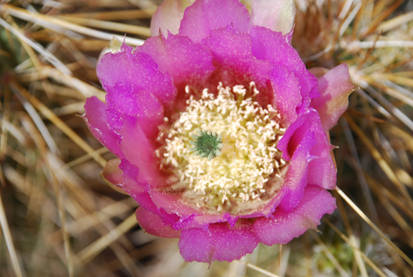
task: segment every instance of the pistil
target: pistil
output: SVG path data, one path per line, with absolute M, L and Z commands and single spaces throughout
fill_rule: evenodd
M 194 142 L 193 140 L 194 147 L 194 151 L 199 155 L 202 157 L 208 158 L 210 159 L 215 158 L 218 154 L 222 146 L 222 141 L 220 137 L 216 134 L 211 132 L 203 131 L 201 131 L 199 135 L 195 137 Z

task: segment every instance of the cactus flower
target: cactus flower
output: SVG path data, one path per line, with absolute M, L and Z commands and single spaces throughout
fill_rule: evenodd
M 290 42 L 294 17 L 294 12 L 291 0 L 243 2 L 236 0 L 214 0 L 176 1 L 165 0 L 152 20 L 152 35 L 142 46 L 134 48 L 124 44 L 116 51 L 105 51 L 97 63 L 97 74 L 106 93 L 106 101 L 102 102 L 95 97 L 87 99 L 85 106 L 85 117 L 90 130 L 98 140 L 117 156 L 117 160 L 108 162 L 105 172 L 107 178 L 136 200 L 139 205 L 136 213 L 138 222 L 145 231 L 156 236 L 178 238 L 181 255 L 188 261 L 210 262 L 215 260 L 232 261 L 252 252 L 259 242 L 268 245 L 287 243 L 319 224 L 323 215 L 332 213 L 337 206 L 329 191 L 336 186 L 336 170 L 328 132 L 348 106 L 347 98 L 353 88 L 346 65 L 340 65 L 317 78 L 307 68 Z M 168 14 L 164 9 L 176 9 Z

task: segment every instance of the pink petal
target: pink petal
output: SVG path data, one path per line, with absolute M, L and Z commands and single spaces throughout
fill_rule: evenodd
M 220 82 L 227 86 L 240 85 L 249 86 L 250 82 L 254 81 L 260 93 L 255 100 L 264 106 L 271 103 L 273 95 L 272 89 L 268 81 L 272 67 L 272 65 L 266 61 L 260 60 L 256 58 L 252 55 L 252 44 L 251 37 L 246 33 L 239 32 L 230 25 L 225 28 L 211 31 L 210 36 L 204 39 L 203 43 L 210 48 L 214 58 L 213 62 L 217 69 L 209 80 L 209 84 L 214 84 L 214 86 Z
M 118 159 L 114 159 L 107 161 L 107 162 L 102 172 L 103 177 L 108 181 L 114 185 L 121 184 L 122 180 L 122 172 L 119 168 L 120 162 L 122 162 Z
M 168 33 L 177 34 L 179 30 L 180 23 L 183 17 L 185 8 L 193 2 L 192 0 L 164 0 L 155 13 L 152 17 L 151 24 L 151 32 L 152 36 L 157 36 L 162 35 L 166 37 L 168 36 Z
M 232 228 L 227 224 L 212 224 L 204 229 L 194 229 L 182 230 L 179 245 L 181 254 L 186 261 L 210 262 L 214 260 L 223 261 L 231 261 L 235 259 L 239 259 L 246 254 L 251 253 L 257 245 L 257 240 L 254 234 L 249 230 L 249 226 L 245 227 L 241 227 L 237 226 Z
M 231 218 L 230 214 L 219 214 L 215 215 L 207 214 L 202 214 L 200 211 L 188 206 L 182 202 L 180 194 L 174 194 L 170 192 L 166 193 L 160 189 L 142 180 L 143 178 L 139 174 L 139 169 L 135 166 L 131 164 L 127 160 L 123 160 L 119 166 L 123 173 L 120 188 L 132 196 L 139 204 L 139 205 L 161 217 L 166 224 L 173 226 L 173 228 L 179 230 L 183 229 L 204 227 L 210 223 L 225 222 L 229 221 L 236 222 L 238 218 L 237 216 Z
M 274 67 L 272 74 L 271 82 L 275 92 L 275 96 L 273 99 L 273 106 L 276 107 L 282 116 L 283 121 L 288 127 L 289 123 L 296 121 L 297 116 L 297 108 L 302 104 L 301 88 L 299 80 L 294 73 L 288 71 L 283 67 Z
M 313 88 L 317 86 L 317 80 L 306 68 L 298 53 L 288 42 L 285 36 L 280 33 L 274 32 L 266 28 L 260 27 L 254 27 L 251 29 L 252 49 L 252 53 L 256 58 L 268 61 L 275 66 L 284 66 L 289 71 L 293 73 L 299 78 L 303 93 L 303 96 L 307 95 L 314 96 L 310 94 Z
M 155 150 L 153 145 L 143 131 L 139 124 L 133 121 L 126 121 L 121 131 L 123 138 L 121 144 L 121 149 L 125 158 L 139 170 L 138 178 L 137 182 L 141 182 L 148 183 L 152 186 L 160 186 L 164 184 L 164 180 L 157 165 L 158 165 L 154 152 Z
M 247 1 L 251 6 L 251 10 L 252 24 L 268 28 L 274 31 L 283 33 L 284 34 L 291 32 L 293 27 L 295 14 L 295 8 L 293 0 L 251 0 Z
M 126 119 L 131 119 L 136 118 L 142 127 L 145 133 L 151 138 L 155 137 L 158 130 L 157 126 L 162 123 L 163 117 L 163 106 L 151 93 L 143 92 L 135 94 L 130 91 L 124 91 L 124 93 L 119 94 L 115 93 L 107 94 L 106 98 L 109 106 L 106 111 L 109 118 L 108 119 L 109 124 L 112 124 L 112 127 L 119 131 L 122 127 L 123 123 Z
M 271 79 L 274 88 L 280 87 L 284 87 L 292 90 L 292 97 L 290 98 L 286 95 L 280 96 L 281 99 L 277 100 L 278 94 L 286 94 L 290 91 L 283 91 L 279 90 L 275 92 L 275 96 L 277 107 L 284 109 L 286 107 L 295 108 L 283 115 L 283 123 L 287 126 L 292 123 L 295 117 L 293 113 L 305 111 L 308 107 L 312 98 L 319 95 L 317 88 L 317 80 L 307 69 L 296 51 L 289 43 L 286 37 L 281 34 L 262 27 L 253 27 L 250 32 L 252 44 L 252 53 L 257 59 L 264 60 L 273 65 L 273 73 Z M 301 101 L 299 101 L 297 89 L 301 96 Z M 287 74 L 295 77 L 290 79 Z M 300 102 L 302 103 L 298 106 L 296 106 Z
M 173 238 L 174 237 L 179 237 L 180 232 L 174 229 L 169 225 L 164 222 L 161 217 L 154 213 L 141 207 L 139 207 L 136 212 L 136 216 L 139 223 L 142 228 L 148 233 L 156 236 Z
M 158 124 L 162 121 L 163 113 L 163 105 L 170 105 L 175 98 L 176 92 L 170 77 L 160 72 L 157 65 L 150 56 L 144 53 L 133 52 L 132 48 L 124 44 L 121 48 L 121 51 L 115 53 L 109 52 L 103 55 L 100 59 L 97 66 L 97 74 L 104 88 L 107 92 L 106 100 L 107 104 L 107 118 L 109 123 L 115 130 L 120 131 L 125 118 L 138 118 L 146 133 L 151 137 L 156 133 Z
M 320 114 L 324 129 L 327 130 L 331 129 L 337 122 L 339 118 L 347 108 L 348 104 L 348 98 L 355 86 L 352 84 L 347 65 L 342 64 L 327 72 L 325 75 L 320 78 L 318 84 L 321 97 L 313 99 L 312 106 L 318 110 Z
M 169 226 L 182 226 L 181 222 L 185 219 L 180 218 L 174 213 L 168 213 L 163 206 L 168 208 L 168 204 L 175 205 L 180 205 L 179 199 L 171 199 L 174 201 L 169 201 L 166 203 L 159 203 L 159 199 L 154 199 L 153 195 L 163 195 L 168 198 L 168 193 L 158 191 L 157 182 L 164 183 L 164 181 L 157 170 L 156 165 L 152 160 L 151 162 L 152 156 L 150 152 L 139 152 L 144 155 L 141 160 L 142 164 L 136 166 L 132 164 L 127 160 L 123 159 L 119 167 L 123 171 L 121 188 L 135 199 L 142 208 L 160 217 L 163 223 Z M 178 211 L 184 211 L 185 206 L 178 208 Z M 143 147 L 148 147 L 144 141 Z M 132 163 L 135 159 L 133 157 Z M 158 201 L 156 204 L 154 200 Z
M 312 132 L 309 131 L 304 134 L 304 137 L 296 148 L 288 165 L 288 169 L 282 189 L 284 193 L 284 196 L 278 208 L 288 211 L 292 210 L 299 205 L 304 193 L 304 191 L 308 183 L 307 180 L 308 167 L 308 163 L 310 159 L 310 151 L 312 143 L 315 138 Z
M 118 192 L 124 194 L 128 194 L 122 188 L 123 174 L 120 168 L 119 169 L 120 159 L 113 159 L 106 162 L 106 163 L 102 171 L 102 175 L 107 182 L 105 183 L 108 185 L 113 189 Z
M 153 58 L 163 72 L 168 72 L 169 74 L 177 85 L 181 84 L 188 85 L 206 80 L 214 69 L 212 62 L 212 56 L 209 50 L 202 45 L 193 42 L 186 37 L 177 35 L 170 35 L 168 38 L 156 37 L 149 38 L 142 47 L 139 48 L 139 51 L 146 53 Z
M 256 26 L 254 26 L 250 32 L 253 44 L 252 45 L 252 51 L 253 55 L 259 59 L 267 60 L 273 63 L 278 64 L 282 64 L 286 67 L 295 72 L 300 73 L 305 73 L 306 69 L 301 59 L 296 51 L 287 41 L 285 36 L 278 32 L 274 32 L 267 28 Z
M 150 184 L 143 182 L 137 182 L 142 177 L 139 177 L 139 169 L 126 160 L 124 158 L 119 166 L 123 173 L 122 178 L 122 182 L 120 188 L 129 194 L 134 199 L 138 202 L 140 206 L 155 213 L 159 210 L 153 202 L 149 195 L 147 191 Z
M 166 213 L 171 214 L 175 214 L 179 216 L 184 221 L 191 219 L 195 214 L 200 213 L 200 211 L 194 208 L 193 208 L 182 202 L 181 193 L 165 192 L 163 188 L 159 188 L 152 186 L 147 189 L 151 199 L 157 207 L 162 208 Z
M 107 122 L 105 108 L 105 104 L 96 97 L 91 97 L 86 100 L 85 108 L 85 118 L 89 129 L 96 138 L 112 152 L 118 155 L 121 155 L 120 146 L 120 139 L 118 135 L 111 129 Z
M 211 30 L 208 37 L 205 39 L 205 43 L 208 48 L 212 51 L 216 58 L 220 59 L 230 59 L 232 63 L 240 60 L 245 59 L 252 55 L 252 44 L 251 39 L 248 33 L 244 33 L 237 30 L 231 25 L 215 30 Z
M 199 42 L 209 36 L 210 32 L 214 30 L 232 25 L 237 30 L 243 32 L 247 32 L 250 25 L 250 20 L 248 12 L 244 5 L 243 5 L 237 0 L 229 0 L 225 1 L 219 0 L 199 0 L 186 9 L 180 27 L 179 34 L 187 36 L 195 42 Z
M 178 216 L 174 214 L 170 214 L 166 212 L 160 207 L 155 204 L 147 191 L 154 188 L 149 183 L 139 180 L 143 178 L 139 174 L 139 169 L 132 165 L 127 160 L 123 160 L 119 166 L 123 172 L 122 179 L 122 183 L 120 187 L 133 197 L 138 203 L 143 211 L 137 213 L 142 215 L 137 218 L 149 234 L 150 233 L 156 235 L 156 225 L 162 230 L 173 230 L 172 234 L 176 234 L 175 228 L 172 226 L 180 225 L 176 223 L 180 220 Z M 154 221 L 152 226 L 151 223 L 146 221 L 151 220 L 152 216 Z M 168 236 L 166 233 L 160 236 Z M 146 217 L 143 220 L 142 217 Z
M 171 215 L 179 215 L 184 220 L 191 217 L 199 211 L 188 206 L 181 201 L 181 194 L 165 190 L 166 181 L 159 168 L 159 163 L 154 153 L 155 149 L 153 145 L 144 132 L 140 125 L 133 120 L 125 121 L 125 123 L 120 133 L 123 138 L 121 144 L 121 149 L 125 158 L 120 166 L 124 173 L 122 183 L 122 189 L 129 193 L 133 198 L 147 209 L 157 213 L 162 210 Z
M 308 183 L 312 185 L 316 185 L 321 187 L 325 189 L 334 189 L 336 186 L 337 172 L 335 164 L 333 159 L 334 159 L 333 155 L 330 150 L 325 149 L 316 154 L 312 154 L 313 157 L 310 162 L 308 166 Z
M 319 117 L 314 116 L 312 120 L 312 128 L 316 138 L 313 144 L 310 152 L 311 158 L 308 167 L 308 183 L 311 185 L 317 185 L 325 189 L 334 189 L 336 185 L 336 178 L 337 172 L 336 167 L 334 161 L 334 157 L 332 153 L 332 147 L 329 141 L 328 135 L 326 131 L 324 130 Z
M 187 261 L 210 262 L 212 259 L 212 254 L 214 250 L 213 248 L 213 244 L 211 241 L 211 235 L 208 230 L 200 229 L 190 229 L 181 231 L 181 235 L 179 243 L 180 252 L 183 258 Z
M 311 111 L 302 116 L 290 126 L 277 146 L 283 153 L 283 157 L 286 161 L 290 159 L 300 142 L 300 137 L 303 137 L 302 132 L 310 129 L 315 138 L 311 145 L 309 154 L 308 175 L 308 183 L 314 185 L 318 185 L 321 187 L 328 189 L 334 189 L 336 182 L 336 169 L 332 154 L 332 147 L 329 141 L 328 134 L 323 128 L 319 115 L 313 108 Z
M 126 121 L 121 131 L 123 138 L 121 145 L 122 151 L 127 162 L 122 165 L 122 170 L 128 169 L 128 175 L 124 176 L 123 184 L 126 191 L 132 195 L 137 201 L 147 209 L 157 213 L 161 210 L 165 211 L 165 214 L 174 215 L 179 215 L 183 220 L 192 216 L 198 211 L 181 202 L 181 193 L 166 192 L 165 189 L 166 182 L 165 177 L 160 171 L 157 159 L 154 154 L 154 147 L 139 125 L 132 121 Z
M 303 196 L 304 190 L 307 185 L 316 185 L 324 188 L 331 189 L 335 187 L 336 181 L 336 170 L 331 153 L 331 146 L 329 142 L 328 137 L 322 126 L 318 113 L 312 109 L 299 117 L 287 130 L 277 147 L 283 152 L 283 158 L 289 162 L 288 166 L 287 173 L 283 187 L 284 196 L 279 207 L 287 211 L 294 209 L 299 203 Z
M 267 245 L 280 244 L 285 244 L 292 240 L 292 239 L 301 235 L 307 230 L 311 228 L 315 228 L 320 222 L 321 217 L 325 214 L 330 214 L 336 209 L 335 199 L 330 193 L 317 187 L 309 187 L 304 191 L 304 196 L 298 207 L 294 211 L 288 212 L 277 210 L 274 214 L 272 218 L 259 218 L 254 224 L 254 229 L 260 241 Z
M 161 103 L 165 104 L 170 103 L 174 99 L 176 92 L 169 76 L 160 72 L 157 65 L 150 56 L 135 50 L 123 43 L 120 52 L 113 53 L 109 52 L 100 57 L 97 66 L 97 74 L 103 86 L 108 93 L 122 94 L 126 91 L 130 91 L 135 94 L 142 91 L 150 93 L 157 97 Z M 128 104 L 126 108 L 130 109 Z
M 289 161 L 300 144 L 305 136 L 307 134 L 311 131 L 319 129 L 317 125 L 322 125 L 318 115 L 317 111 L 313 109 L 309 109 L 306 113 L 301 114 L 293 124 L 288 127 L 285 133 L 280 141 L 277 145 L 277 147 L 283 154 L 283 159 Z M 326 135 L 324 132 L 322 137 L 326 139 Z M 315 143 L 310 143 L 311 148 Z

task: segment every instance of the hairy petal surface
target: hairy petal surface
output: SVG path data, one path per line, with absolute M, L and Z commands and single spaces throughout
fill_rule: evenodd
M 163 184 L 164 180 L 159 171 L 154 153 L 154 147 L 140 126 L 137 122 L 132 120 L 125 123 L 121 131 L 123 138 L 121 144 L 121 148 L 125 158 L 139 170 L 138 177 L 138 182 L 148 183 L 152 186 L 159 186 Z
M 149 55 L 134 50 L 133 48 L 123 44 L 119 52 L 108 52 L 99 59 L 97 66 L 97 74 L 105 90 L 110 94 L 124 94 L 128 91 L 136 94 L 143 91 L 153 94 L 162 104 L 167 104 L 174 100 L 176 92 L 169 76 L 160 72 L 157 65 Z M 125 103 L 129 110 L 132 103 Z
M 260 91 L 260 93 L 255 100 L 264 106 L 270 104 L 274 95 L 268 81 L 272 67 L 268 61 L 258 59 L 252 55 L 252 43 L 251 38 L 247 33 L 243 33 L 236 30 L 231 26 L 211 31 L 210 36 L 202 41 L 211 51 L 213 55 L 213 62 L 216 67 L 216 70 L 209 80 L 210 86 L 206 86 L 214 91 L 217 83 L 221 82 L 226 86 L 232 86 L 241 84 L 248 87 L 252 79 Z
M 283 158 L 289 161 L 285 182 L 283 186 L 284 197 L 280 205 L 280 208 L 288 211 L 295 208 L 299 203 L 303 196 L 305 188 L 308 184 L 316 185 L 326 189 L 334 189 L 336 181 L 336 170 L 331 151 L 331 147 L 326 133 L 322 126 L 320 118 L 316 110 L 310 109 L 307 113 L 303 114 L 289 127 L 277 147 L 283 152 Z
M 108 124 L 117 131 L 121 130 L 124 119 L 137 118 L 147 135 L 153 137 L 157 131 L 157 125 L 161 123 L 163 115 L 163 105 L 170 105 L 176 96 L 176 90 L 169 75 L 160 72 L 157 65 L 150 56 L 144 53 L 138 53 L 128 46 L 122 45 L 121 51 L 115 53 L 109 52 L 103 55 L 98 62 L 97 67 L 97 73 L 102 85 L 107 92 L 106 99 L 106 108 Z
M 233 26 L 237 30 L 243 32 L 248 32 L 250 25 L 250 19 L 247 8 L 237 0 L 228 0 L 224 1 L 220 0 L 199 0 L 186 9 L 180 27 L 179 34 L 189 37 L 193 42 L 199 42 L 208 37 L 211 31 L 229 26 Z
M 315 138 L 313 133 L 311 131 L 307 131 L 304 135 L 299 144 L 296 148 L 289 163 L 286 176 L 284 182 L 282 189 L 285 193 L 279 207 L 284 210 L 289 211 L 295 208 L 300 202 L 303 196 L 305 188 L 307 184 L 308 161 L 310 160 L 310 153 L 312 142 Z M 299 132 L 295 137 L 302 136 Z M 299 138 L 292 138 L 295 139 Z
M 277 108 L 282 109 L 282 118 L 285 126 L 289 126 L 297 117 L 294 113 L 300 113 L 305 111 L 310 104 L 311 98 L 319 96 L 317 88 L 317 80 L 307 69 L 295 49 L 291 47 L 287 37 L 278 32 L 274 32 L 267 28 L 255 26 L 251 29 L 252 53 L 257 59 L 268 61 L 273 67 L 273 72 L 270 79 L 275 90 L 275 104 Z M 280 88 L 292 89 L 290 98 L 288 94 L 290 91 L 282 91 Z
M 311 129 L 313 130 L 315 137 L 310 153 L 310 160 L 308 166 L 308 183 L 310 184 L 317 185 L 325 189 L 334 189 L 336 185 L 336 178 L 337 172 L 332 151 L 332 147 L 329 141 L 328 134 L 323 128 L 320 118 L 316 113 L 312 113 L 308 120 L 312 123 Z
M 279 67 L 274 67 L 271 76 L 271 83 L 274 90 L 275 97 L 273 99 L 273 106 L 277 108 L 282 116 L 283 122 L 294 122 L 297 118 L 297 108 L 302 104 L 301 88 L 299 80 L 293 72 L 289 72 L 286 68 L 281 66 Z
M 348 107 L 348 97 L 354 88 L 349 73 L 347 65 L 342 64 L 330 70 L 323 76 L 319 79 L 318 83 L 319 91 L 321 92 L 321 96 L 313 99 L 312 106 L 318 110 L 325 130 L 331 129 L 337 122 L 339 118 Z
M 110 123 L 109 125 L 105 109 L 106 107 L 104 103 L 100 101 L 97 97 L 92 97 L 87 99 L 84 107 L 85 111 L 85 118 L 89 129 L 96 138 L 112 152 L 120 156 L 122 155 L 120 149 L 120 138 L 111 128 Z
M 169 225 L 164 222 L 164 221 L 159 215 L 139 206 L 136 212 L 136 216 L 139 223 L 142 228 L 148 233 L 156 236 L 165 237 L 171 237 L 169 238 L 179 237 L 180 232 L 174 229 Z
M 227 224 L 212 224 L 203 229 L 199 228 L 184 230 L 181 233 L 181 237 L 179 243 L 180 252 L 186 261 L 193 261 L 210 262 L 214 260 L 225 261 L 230 261 L 240 258 L 246 254 L 252 252 L 255 248 L 257 244 L 257 239 L 253 232 L 244 227 L 231 227 Z
M 212 56 L 209 50 L 201 44 L 195 43 L 186 37 L 178 35 L 169 35 L 168 38 L 158 37 L 153 37 L 146 40 L 144 45 L 137 50 L 151 56 L 158 65 L 161 71 L 166 72 L 171 76 L 175 84 L 175 85 L 201 83 L 206 80 L 215 68 L 212 62 Z
M 102 172 L 102 176 L 104 177 L 108 184 L 110 186 L 117 191 L 121 193 L 126 193 L 123 189 L 122 191 L 123 184 L 122 186 L 123 178 L 123 173 L 119 166 L 121 162 L 120 159 L 114 159 L 107 161 L 104 167 Z
M 319 224 L 321 217 L 325 214 L 330 214 L 335 210 L 336 206 L 335 200 L 330 193 L 325 190 L 318 187 L 310 187 L 305 190 L 303 199 L 294 211 L 286 212 L 282 210 L 278 210 L 274 213 L 272 218 L 258 218 L 254 224 L 254 229 L 260 241 L 267 245 L 280 244 L 285 244 L 292 240 L 292 239 L 301 235 L 309 228 L 314 228 Z
M 147 191 L 149 186 L 148 182 L 142 181 L 144 182 L 139 182 L 139 169 L 135 166 L 125 159 L 123 159 L 118 167 L 123 171 L 122 180 L 123 178 L 121 188 L 130 195 L 134 199 L 138 202 L 141 207 L 146 209 L 154 213 L 158 213 L 159 211 L 158 207 L 154 204 Z
M 107 161 L 107 162 L 102 172 L 102 174 L 106 180 L 116 185 L 121 184 L 122 180 L 122 172 L 119 168 L 120 162 L 122 162 L 118 159 L 114 159 Z

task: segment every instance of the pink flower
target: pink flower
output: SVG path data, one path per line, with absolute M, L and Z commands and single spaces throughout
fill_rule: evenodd
M 188 261 L 210 262 L 216 260 L 232 261 L 252 252 L 259 242 L 269 245 L 286 243 L 318 225 L 322 216 L 335 210 L 335 200 L 328 191 L 336 187 L 336 170 L 327 133 L 347 107 L 347 97 L 352 89 L 347 66 L 341 64 L 318 79 L 308 71 L 290 42 L 293 14 L 291 0 L 282 1 L 286 6 L 272 6 L 267 3 L 276 1 L 257 1 L 250 6 L 252 15 L 238 0 L 198 0 L 186 8 L 187 3 L 166 0 L 154 17 L 152 24 L 154 36 L 135 49 L 123 44 L 118 51 L 105 53 L 98 61 L 97 74 L 107 94 L 105 104 L 93 97 L 87 100 L 85 107 L 88 126 L 101 143 L 118 156 L 118 160 L 109 162 L 106 171 L 107 177 L 138 201 L 137 219 L 144 230 L 151 234 L 163 237 L 178 237 L 181 254 Z M 288 23 L 268 17 L 267 12 L 282 16 L 290 14 Z M 168 16 L 164 7 L 175 10 Z M 264 12 L 261 5 L 269 6 Z

